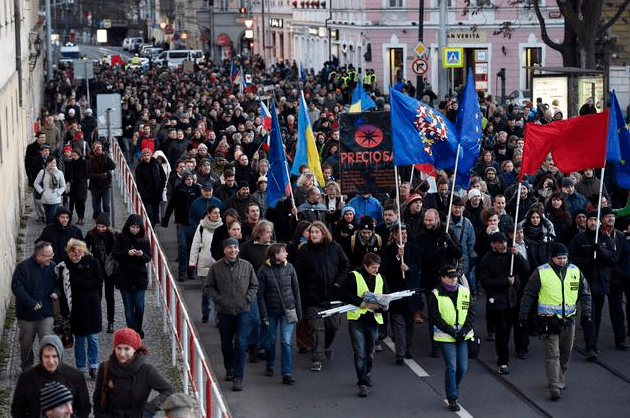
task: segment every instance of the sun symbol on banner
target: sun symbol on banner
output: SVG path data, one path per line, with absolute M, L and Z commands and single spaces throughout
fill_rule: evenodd
M 374 148 L 381 144 L 383 140 L 383 132 L 378 127 L 371 125 L 363 125 L 358 128 L 354 136 L 355 142 L 359 145 L 364 148 Z
M 420 104 L 416 110 L 416 118 L 414 123 L 420 135 L 420 139 L 424 145 L 424 150 L 428 155 L 432 155 L 432 146 L 438 141 L 445 141 L 448 136 L 448 129 L 442 117 L 436 114 L 432 109 Z

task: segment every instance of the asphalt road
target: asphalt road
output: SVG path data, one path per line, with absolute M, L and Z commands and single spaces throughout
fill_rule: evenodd
M 230 383 L 221 381 L 224 395 L 234 417 L 314 418 L 327 417 L 359 418 L 366 415 L 392 418 L 405 417 L 446 417 L 454 415 L 446 409 L 444 385 L 444 360 L 429 357 L 428 328 L 426 324 L 415 326 L 412 354 L 414 358 L 401 367 L 394 365 L 393 344 L 377 354 L 372 376 L 374 385 L 368 398 L 358 398 L 351 348 L 345 319 L 334 344 L 334 355 L 321 372 L 315 373 L 308 370 L 310 363 L 309 354 L 295 354 L 294 376 L 297 384 L 290 387 L 281 384 L 279 374 L 279 350 L 276 366 L 276 378 L 264 377 L 265 363 L 246 364 L 244 392 L 232 392 Z M 605 307 L 599 346 L 601 353 L 597 362 L 587 363 L 583 350 L 584 345 L 581 331 L 576 332 L 576 341 L 569 369 L 567 387 L 558 403 L 548 400 L 547 396 L 540 340 L 530 338 L 530 358 L 525 360 L 516 359 L 512 345 L 510 375 L 496 374 L 496 358 L 494 343 L 483 341 L 482 351 L 479 359 L 470 361 L 469 369 L 460 387 L 461 417 L 501 418 L 506 417 L 597 417 L 630 416 L 630 351 L 617 351 L 615 347 L 607 307 Z M 197 331 L 215 374 L 221 380 L 224 374 L 218 330 L 212 323 L 201 324 L 201 284 L 197 279 L 178 284 L 183 293 L 189 312 L 195 320 Z M 173 272 L 177 269 L 175 229 L 173 225 L 167 229 L 158 227 L 159 240 L 173 261 L 169 263 Z M 485 338 L 484 303 L 479 299 L 476 306 L 480 311 L 476 329 Z

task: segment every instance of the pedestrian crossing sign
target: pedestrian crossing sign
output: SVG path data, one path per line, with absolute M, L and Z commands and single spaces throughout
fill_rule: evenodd
M 464 66 L 463 57 L 463 47 L 444 47 L 443 50 L 443 68 L 460 68 Z

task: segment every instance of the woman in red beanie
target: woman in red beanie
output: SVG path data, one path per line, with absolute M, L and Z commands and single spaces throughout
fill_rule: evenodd
M 94 412 L 95 418 L 135 418 L 152 417 L 168 396 L 174 392 L 170 384 L 155 367 L 145 361 L 147 349 L 143 344 L 139 334 L 131 328 L 121 328 L 114 335 L 114 350 L 109 359 L 100 364 L 93 396 Z M 147 400 L 152 390 L 159 391 L 159 395 L 149 402 Z

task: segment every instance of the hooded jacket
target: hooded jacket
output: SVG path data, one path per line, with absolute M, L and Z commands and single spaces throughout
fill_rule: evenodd
M 119 267 L 116 274 L 115 281 L 117 287 L 122 290 L 133 292 L 147 289 L 148 285 L 148 276 L 146 264 L 151 260 L 151 250 L 149 242 L 146 236 L 144 226 L 139 215 L 131 214 L 128 218 L 121 232 L 118 236 L 112 252 L 113 258 L 119 261 Z M 137 235 L 132 235 L 129 229 L 131 225 L 137 225 L 141 228 Z M 143 252 L 142 256 L 132 256 L 128 254 L 130 249 L 140 250 Z
M 41 339 L 40 364 L 35 365 L 20 374 L 16 385 L 11 408 L 11 414 L 13 418 L 41 418 L 40 407 L 40 391 L 46 383 L 56 381 L 67 387 L 73 394 L 73 405 L 75 416 L 79 418 L 88 418 L 91 411 L 90 399 L 86 383 L 82 373 L 73 367 L 63 363 L 63 357 L 64 351 L 62 343 L 59 337 L 55 335 L 47 335 Z M 42 365 L 41 358 L 43 349 L 49 345 L 56 349 L 59 361 L 59 365 L 52 373 L 47 371 Z
M 72 215 L 67 208 L 61 206 L 55 211 L 53 223 L 45 227 L 40 235 L 35 242 L 44 241 L 50 242 L 53 248 L 54 254 L 53 260 L 57 263 L 61 262 L 66 256 L 66 252 L 65 248 L 67 243 L 70 238 L 76 238 L 83 241 L 83 235 L 81 230 L 77 226 L 73 225 L 69 222 L 64 228 L 59 221 L 59 216 L 64 213 L 70 216 Z
M 220 220 L 217 222 L 213 222 L 204 217 L 200 222 L 195 232 L 190 251 L 189 264 L 197 266 L 197 275 L 203 278 L 207 276 L 209 268 L 215 261 L 211 253 L 211 245 L 214 239 L 214 231 L 224 223 Z

